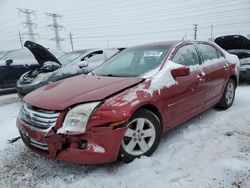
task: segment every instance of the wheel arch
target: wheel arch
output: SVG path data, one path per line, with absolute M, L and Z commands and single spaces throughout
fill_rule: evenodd
M 151 104 L 145 104 L 141 106 L 135 111 L 142 109 L 145 109 L 150 111 L 156 115 L 159 119 L 160 121 L 162 131 L 163 129 L 163 121 L 161 113 L 157 107 Z
M 236 76 L 235 75 L 231 75 L 230 78 L 231 79 L 235 82 L 235 87 L 239 86 L 238 85 L 238 81 Z

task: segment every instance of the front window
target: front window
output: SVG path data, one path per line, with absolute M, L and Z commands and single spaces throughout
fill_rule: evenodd
M 85 51 L 75 52 L 71 52 L 63 55 L 58 58 L 59 62 L 63 65 L 66 65 L 72 62 L 78 58 L 84 53 L 87 51 L 87 50 Z
M 179 64 L 186 66 L 191 66 L 200 64 L 199 63 L 199 61 L 197 53 L 195 49 L 194 45 L 187 45 L 182 47 L 176 52 L 176 53 L 172 61 Z
M 128 77 L 138 77 L 142 76 L 151 71 L 157 68 L 162 62 L 168 51 L 170 47 L 171 46 L 161 46 L 155 47 L 149 47 L 129 48 L 124 50 L 116 55 L 112 57 L 99 67 L 95 69 L 94 74 L 102 76 L 107 76 Z

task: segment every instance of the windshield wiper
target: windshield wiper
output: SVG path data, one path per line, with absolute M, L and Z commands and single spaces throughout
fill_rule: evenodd
M 101 76 L 114 77 L 119 77 L 121 76 L 110 74 L 105 74 L 103 75 L 98 75 Z
M 107 74 L 101 75 L 101 74 L 98 76 L 102 76 L 113 77 L 139 77 L 136 75 L 119 75 L 111 74 Z

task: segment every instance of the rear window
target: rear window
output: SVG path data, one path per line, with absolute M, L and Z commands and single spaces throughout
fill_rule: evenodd
M 223 56 L 222 55 L 220 52 L 219 52 L 213 47 L 209 45 L 203 44 L 197 44 L 198 49 L 200 52 L 204 60 L 204 61 L 216 59 Z

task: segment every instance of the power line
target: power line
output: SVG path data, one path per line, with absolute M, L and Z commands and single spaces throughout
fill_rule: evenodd
M 193 28 L 189 27 L 185 27 L 187 28 L 170 29 L 164 30 L 153 31 L 139 32 L 128 33 L 120 34 L 101 35 L 97 36 L 91 35 L 87 36 L 83 36 L 75 37 L 76 38 L 103 38 L 107 37 L 105 38 L 112 37 L 119 37 L 138 35 L 147 34 L 162 33 L 169 32 L 184 31 L 190 29 L 190 30 Z M 237 24 L 244 24 L 247 22 L 239 22 L 235 23 L 219 24 L 213 25 L 217 27 L 218 26 L 223 26 Z M 206 26 L 201 26 L 198 28 L 210 28 L 210 25 Z
M 6 23 L 10 23 L 11 21 L 19 19 L 17 18 L 19 17 L 16 17 L 9 19 L 2 22 L 0 22 L 0 25 L 2 25 Z
M 153 10 L 159 13 L 159 11 L 163 11 L 163 13 L 169 15 L 170 12 L 173 13 L 172 10 L 177 13 L 189 12 L 193 12 L 199 8 L 204 8 L 208 10 L 214 10 L 210 8 L 221 8 L 219 7 L 218 6 L 218 1 L 214 0 L 216 1 L 208 1 L 207 3 L 199 4 L 197 6 L 197 3 L 193 6 L 188 9 L 183 9 L 183 7 L 180 7 L 166 11 L 166 8 L 170 7 L 169 6 L 169 4 L 167 4 L 163 1 L 161 6 L 158 8 L 160 4 L 158 4 L 154 1 L 152 5 L 148 4 L 138 4 L 140 9 L 141 9 L 140 13 L 144 12 L 146 16 L 147 14 L 148 16 L 148 9 L 152 11 Z M 88 14 L 86 14 L 86 11 L 82 11 L 82 14 L 74 14 L 74 16 L 68 16 L 64 19 L 66 20 L 71 20 L 77 18 L 82 19 L 83 15 L 85 17 L 84 21 L 89 20 L 92 18 L 96 19 L 96 18 L 99 14 L 101 18 L 112 18 L 121 19 L 120 15 L 124 16 L 126 15 L 131 16 L 131 13 L 136 13 L 133 17 L 134 19 L 134 17 L 138 18 L 138 12 L 135 8 L 135 5 L 132 6 L 128 6 L 134 9 L 125 10 L 127 11 L 123 12 L 124 8 L 124 6 L 120 6 L 119 8 L 115 8 L 109 9 L 111 8 L 105 9 L 108 11 L 102 12 L 97 11 L 99 10 L 92 11 Z M 223 6 L 223 9 L 228 6 L 230 7 L 234 7 L 237 5 L 243 5 L 235 0 L 233 0 L 229 2 L 231 3 Z M 109 14 L 108 16 L 102 15 L 106 13 L 104 12 L 108 12 Z M 155 14 L 151 14 L 150 17 L 154 17 Z M 179 3 L 183 4 L 183 0 L 178 2 Z M 116 11 L 114 15 L 110 14 L 114 12 L 111 11 Z M 153 7 L 155 7 L 158 9 L 153 9 Z M 98 12 L 98 15 L 96 15 L 96 12 Z M 120 16 L 115 16 L 118 14 Z M 232 2 L 236 1 L 236 3 Z M 175 4 L 177 4 L 176 1 Z
M 136 19 L 136 22 L 124 23 L 113 24 L 102 26 L 103 25 L 91 26 L 82 27 L 82 25 L 81 24 L 77 24 L 78 27 L 77 28 L 71 27 L 71 30 L 76 30 L 91 29 L 95 29 L 100 30 L 97 28 L 101 28 L 103 32 L 104 27 L 105 28 L 109 28 L 113 30 L 115 27 L 122 26 L 137 25 L 138 27 L 138 24 L 142 25 L 146 23 L 150 23 L 152 22 L 156 23 L 158 21 L 156 20 L 149 20 L 145 19 L 142 21 L 137 21 Z M 170 27 L 172 25 L 177 25 L 176 22 L 177 20 L 181 20 L 182 21 L 178 21 L 178 25 L 183 24 L 189 24 L 188 21 L 184 21 L 183 19 L 188 18 L 191 16 L 180 17 L 171 19 L 167 19 L 161 18 L 162 19 L 158 20 L 159 22 L 162 21 L 167 22 L 168 27 Z M 217 21 L 220 20 L 220 21 L 224 21 L 228 20 L 231 21 L 232 19 L 227 17 L 222 19 L 221 20 L 222 15 L 225 15 L 225 13 L 221 14 L 219 14 L 213 15 L 214 14 L 206 15 L 200 14 L 195 16 L 198 17 L 195 22 L 199 22 L 198 20 L 205 16 L 206 16 L 207 19 L 208 17 Z M 237 16 L 241 16 L 242 18 L 242 14 L 235 14 L 230 12 L 230 16 L 233 16 L 234 18 Z M 83 24 L 84 26 L 87 24 Z M 204 23 L 203 20 L 202 23 Z M 208 22 L 211 23 L 211 21 Z M 248 16 L 248 13 L 247 14 Z
M 53 22 L 52 24 L 46 26 L 49 27 L 53 30 L 54 30 L 55 36 L 55 37 L 50 40 L 54 40 L 56 43 L 56 48 L 61 49 L 61 45 L 60 42 L 63 41 L 64 41 L 64 39 L 60 37 L 59 30 L 63 29 L 65 27 L 59 24 L 58 25 L 58 21 L 57 18 L 61 18 L 63 16 L 58 14 L 52 13 L 46 13 L 48 17 L 51 17 Z
M 27 33 L 23 33 L 23 34 L 28 35 L 29 39 L 29 40 L 34 41 L 35 41 L 35 37 L 34 36 L 38 34 L 34 33 L 33 28 L 34 28 L 38 25 L 36 23 L 32 22 L 31 17 L 31 15 L 35 15 L 35 11 L 33 10 L 28 9 L 24 9 L 16 8 L 19 10 L 19 14 L 22 13 L 25 15 L 25 20 L 27 21 L 23 22 L 22 21 L 22 25 L 26 28 L 27 28 Z
M 137 19 L 126 23 L 126 22 L 119 23 L 117 24 L 112 23 L 109 25 L 114 27 L 117 26 L 121 26 L 126 24 L 129 25 L 140 24 L 145 23 L 149 23 L 153 22 L 154 23 L 158 21 L 160 22 L 161 21 L 166 22 L 164 23 L 171 21 L 171 22 L 179 20 L 181 20 L 189 18 L 201 19 L 201 17 L 212 17 L 217 16 L 228 15 L 230 12 L 230 16 L 235 12 L 246 10 L 250 10 L 250 8 L 239 8 L 241 9 L 237 9 L 222 11 L 214 13 L 207 13 L 197 14 L 185 16 L 180 16 L 173 18 L 169 18 L 168 14 L 167 17 L 159 15 L 159 19 L 153 18 L 155 19 L 148 19 L 145 17 L 140 20 L 141 19 Z M 84 27 L 76 28 L 79 29 L 84 29 L 91 28 L 91 26 L 94 26 L 95 28 L 104 26 L 99 24 L 97 27 L 98 22 L 95 22 L 95 24 L 88 24 L 88 26 Z M 99 22 L 102 24 L 109 24 L 106 22 Z M 182 12 L 181 15 L 183 15 Z M 79 26 L 79 24 L 76 25 Z M 108 27 L 106 26 L 105 26 L 103 27 Z
M 129 11 L 134 11 L 138 14 L 138 10 L 134 8 L 136 7 L 140 8 L 140 10 L 146 11 L 148 9 L 145 8 L 149 8 L 151 11 L 153 7 L 157 7 L 161 6 L 162 10 L 168 12 L 170 7 L 176 6 L 180 9 L 178 10 L 183 10 L 183 6 L 179 7 L 179 5 L 183 5 L 183 0 L 176 1 L 167 3 L 164 1 L 157 1 L 153 0 L 153 1 L 145 3 L 145 1 L 141 1 L 137 3 L 133 3 L 138 1 L 128 1 L 124 4 L 120 3 L 112 3 L 112 9 L 111 7 L 99 6 L 86 7 L 79 9 L 78 9 L 85 17 L 90 14 L 85 14 L 89 12 L 92 13 L 91 16 L 96 16 L 96 12 L 98 12 L 101 16 L 102 17 L 105 12 L 111 13 L 112 12 L 117 12 L 119 15 L 123 13 L 130 15 L 132 13 Z M 213 0 L 215 1 L 208 1 L 204 3 L 199 3 L 195 2 L 191 3 L 188 4 L 193 6 L 190 8 L 196 8 L 196 11 L 198 7 L 206 7 L 211 4 L 218 5 L 218 0 Z M 75 16 L 76 11 L 75 9 L 74 14 L 66 14 L 68 18 L 72 17 L 69 15 L 71 15 Z M 123 11 L 125 7 L 131 8 L 133 9 L 127 10 L 124 13 Z M 224 2 L 220 2 L 220 4 L 227 2 L 228 4 L 228 1 L 222 1 Z M 232 0 L 229 2 L 238 1 L 236 0 Z M 64 14 L 68 11 L 66 10 L 65 9 Z M 168 11 L 166 11 L 166 8 L 168 8 Z M 81 15 L 77 15 L 80 16 L 81 18 Z M 97 9 L 100 8 L 100 10 Z M 157 11 L 159 10 L 158 8 Z

